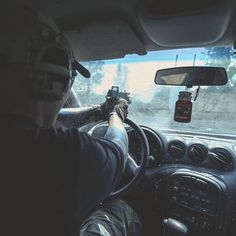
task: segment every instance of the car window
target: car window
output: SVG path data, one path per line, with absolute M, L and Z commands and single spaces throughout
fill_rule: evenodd
M 203 48 L 185 49 L 151 52 L 144 56 L 130 55 L 122 59 L 99 61 L 81 63 L 91 71 L 91 79 L 86 79 L 80 76 L 77 77 L 73 87 L 80 104 L 84 105 L 95 104 L 103 102 L 107 91 L 114 85 L 119 87 L 121 91 L 126 91 L 130 92 L 131 103 L 129 107 L 129 117 L 140 124 L 149 126 L 155 129 L 162 129 L 197 131 L 210 133 L 231 134 L 236 134 L 236 128 L 234 122 L 236 119 L 236 108 L 235 104 L 236 98 L 236 70 L 235 57 L 231 47 L 219 47 L 215 48 Z M 194 65 L 221 66 L 226 68 L 229 79 L 228 84 L 221 86 L 201 87 L 197 99 L 193 104 L 192 122 L 186 124 L 174 122 L 174 117 L 175 103 L 178 98 L 179 91 L 184 91 L 186 87 L 165 86 L 155 85 L 154 80 L 155 74 L 158 69 L 180 66 L 191 66 Z M 194 99 L 197 87 L 191 89 Z

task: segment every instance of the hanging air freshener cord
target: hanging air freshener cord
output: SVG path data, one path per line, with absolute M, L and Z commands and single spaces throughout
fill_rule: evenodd
M 196 101 L 198 97 L 200 88 L 200 86 L 198 86 L 195 97 L 193 101 Z

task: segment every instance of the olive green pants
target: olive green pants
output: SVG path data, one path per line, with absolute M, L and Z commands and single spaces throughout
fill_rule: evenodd
M 86 219 L 81 228 L 80 235 L 83 236 L 88 236 L 92 235 L 101 236 L 137 236 L 141 235 L 141 226 L 142 226 L 140 218 L 136 212 L 122 200 L 113 200 L 103 204 L 98 208 Z

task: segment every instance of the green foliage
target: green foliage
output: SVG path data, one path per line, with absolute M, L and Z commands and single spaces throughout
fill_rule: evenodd
M 234 63 L 233 65 L 229 65 L 228 69 L 227 67 L 227 72 L 229 79 L 229 86 L 232 88 L 236 89 L 236 66 Z
M 233 56 L 233 51 L 231 47 L 215 47 L 213 48 L 206 48 L 206 65 L 214 66 L 218 66 L 223 67 L 226 69 L 228 68 L 231 62 L 232 54 Z
M 103 82 L 105 75 L 104 70 L 104 66 L 105 62 L 103 61 L 93 61 L 89 62 L 86 62 L 82 64 L 89 70 L 91 74 L 91 78 L 90 79 L 86 79 L 80 75 L 78 75 L 74 83 L 73 87 L 79 100 L 82 105 L 93 104 L 103 102 L 105 99 L 105 94 L 101 96 L 101 95 L 96 94 L 96 93 L 95 89 Z M 127 79 L 129 71 L 128 72 L 128 67 L 122 64 L 117 64 L 116 72 L 114 77 L 113 80 L 113 85 L 118 86 L 119 86 L 121 91 L 125 90 L 126 88 L 128 79 Z
M 99 102 L 95 102 L 101 100 L 100 96 L 95 94 L 94 91 L 97 85 L 101 84 L 104 78 L 104 72 L 103 68 L 105 63 L 103 62 L 105 61 L 93 61 L 89 62 L 86 62 L 82 64 L 90 71 L 91 75 L 90 79 L 85 78 L 80 75 L 77 76 L 73 86 L 81 104 L 85 105 L 86 104 L 98 103 Z
M 215 47 L 213 48 L 206 48 L 205 53 L 205 64 L 210 66 L 214 66 L 223 67 L 226 69 L 228 76 L 229 81 L 228 82 L 225 86 L 213 86 L 208 89 L 213 92 L 219 90 L 226 92 L 236 89 L 236 65 L 234 61 L 234 56 L 232 47 Z

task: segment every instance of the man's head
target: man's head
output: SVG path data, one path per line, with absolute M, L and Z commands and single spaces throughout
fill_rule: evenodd
M 40 108 L 40 111 L 34 111 L 33 113 L 39 115 L 46 112 L 49 117 L 51 109 L 51 116 L 55 116 L 63 104 L 76 76 L 78 71 L 88 77 L 88 73 L 86 74 L 81 65 L 75 60 L 71 46 L 66 38 L 60 31 L 57 26 L 50 18 L 37 14 L 25 6 L 10 6 L 7 3 L 0 13 L 0 28 L 1 32 L 0 43 L 0 82 L 5 92 L 2 93 L 1 100 L 7 97 L 16 103 L 13 107 L 17 106 L 19 112 L 19 107 L 24 106 L 29 102 L 30 106 L 27 108 L 29 113 L 35 104 L 35 109 Z M 16 104 L 19 101 L 25 104 Z

